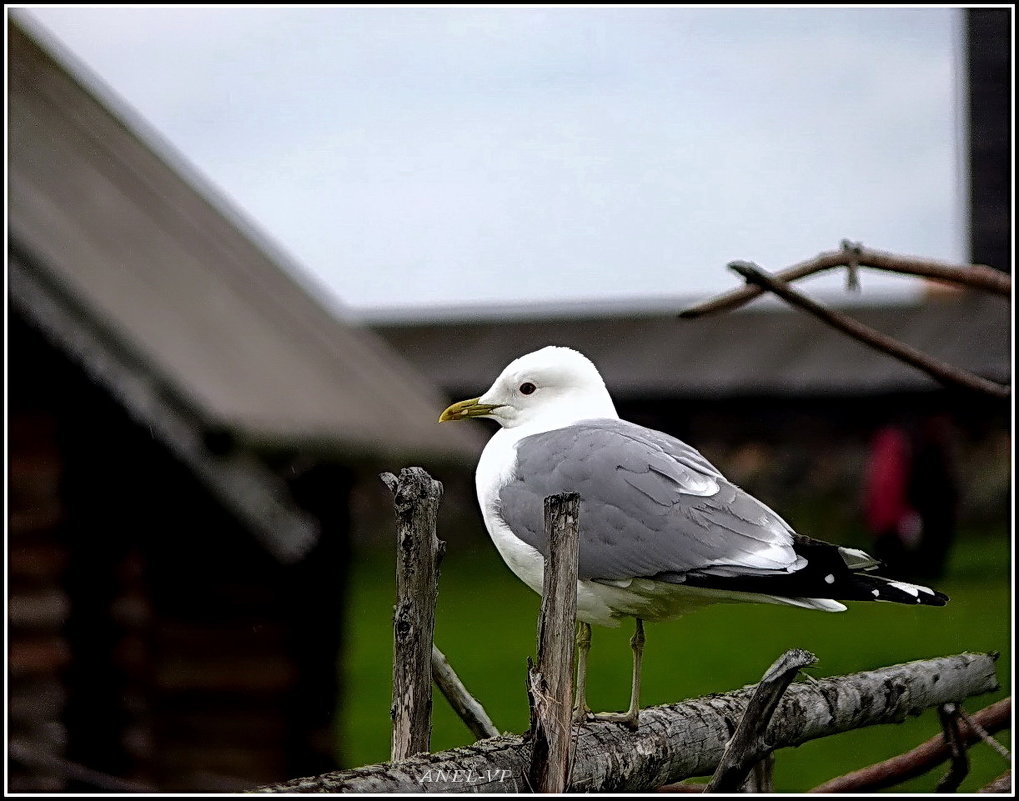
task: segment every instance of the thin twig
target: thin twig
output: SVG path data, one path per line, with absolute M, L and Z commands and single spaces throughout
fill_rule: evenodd
M 776 278 L 785 281 L 793 281 L 822 271 L 845 266 L 869 267 L 885 271 L 924 277 L 970 287 L 1011 298 L 1011 278 L 1003 272 L 984 265 L 959 265 L 874 250 L 843 240 L 841 249 L 822 253 L 812 259 L 794 265 L 775 274 Z M 765 290 L 756 286 L 746 286 L 690 307 L 679 313 L 680 318 L 690 319 L 735 309 L 762 295 Z
M 443 653 L 433 643 L 432 650 L 432 675 L 435 682 L 454 710 L 467 727 L 479 740 L 497 736 L 499 732 L 480 703 L 469 693 Z
M 1011 394 L 1010 388 L 933 358 L 915 348 L 867 326 L 844 314 L 816 302 L 795 290 L 786 283 L 749 262 L 733 262 L 728 266 L 747 280 L 772 292 L 789 303 L 817 317 L 831 326 L 876 349 L 899 359 L 923 371 L 943 384 L 965 388 L 1000 398 L 1008 398 Z
M 958 708 L 960 714 L 970 728 L 977 733 L 984 742 L 990 746 L 1001 756 L 1007 761 L 1011 763 L 1011 754 L 1009 750 L 999 742 L 975 720 L 975 718 L 967 713 L 960 704 Z
M 969 761 L 965 743 L 959 728 L 960 717 L 957 703 L 949 703 L 939 707 L 938 714 L 942 727 L 944 737 L 950 753 L 950 765 L 949 770 L 941 779 L 936 786 L 936 793 L 954 793 L 958 788 L 969 772 Z
M 942 733 L 934 737 L 906 753 L 833 779 L 810 790 L 809 793 L 847 793 L 872 792 L 897 785 L 926 773 L 945 761 L 949 756 L 949 748 Z M 992 733 L 1008 728 L 1011 724 L 1011 698 L 1006 698 L 969 716 L 986 731 Z M 978 741 L 981 736 L 967 724 L 961 731 L 963 741 L 968 745 Z
M 776 708 L 786 690 L 803 667 L 816 663 L 817 659 L 812 653 L 798 649 L 793 649 L 784 653 L 766 672 L 757 686 L 741 718 L 705 791 L 709 793 L 736 791 L 744 782 L 756 763 L 767 756 L 774 747 L 765 740 L 766 732 Z

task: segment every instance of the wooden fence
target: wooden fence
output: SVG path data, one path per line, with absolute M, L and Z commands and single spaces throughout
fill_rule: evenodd
M 436 535 L 436 518 L 442 487 L 421 468 L 406 468 L 398 478 L 387 473 L 382 478 L 394 493 L 397 519 L 397 599 L 394 618 L 393 738 L 391 762 L 323 774 L 259 788 L 259 792 L 482 792 L 486 793 L 642 791 L 707 792 L 770 791 L 770 766 L 775 750 L 871 725 L 900 722 L 929 708 L 938 708 L 944 732 L 909 754 L 814 788 L 819 792 L 861 791 L 890 786 L 948 761 L 951 765 L 938 790 L 953 791 L 966 774 L 965 748 L 983 738 L 1002 749 L 989 735 L 1009 726 L 1011 707 L 1009 699 L 970 717 L 961 711 L 964 699 L 998 689 L 994 654 L 969 653 L 917 661 L 849 675 L 792 684 L 801 669 L 815 661 L 813 655 L 796 649 L 780 656 L 758 684 L 727 693 L 643 709 L 637 732 L 604 720 L 571 725 L 579 502 L 575 495 L 546 498 L 546 527 L 551 546 L 545 577 L 537 663 L 527 662 L 532 727 L 523 735 L 499 735 L 477 700 L 471 697 L 432 640 L 438 569 L 444 547 Z M 429 754 L 433 678 L 479 741 L 464 747 Z M 711 775 L 709 784 L 676 784 L 686 778 Z M 1010 787 L 1009 773 L 996 782 Z

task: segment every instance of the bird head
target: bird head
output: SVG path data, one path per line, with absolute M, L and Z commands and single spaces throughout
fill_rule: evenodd
M 439 422 L 481 417 L 493 419 L 506 428 L 525 426 L 541 430 L 566 426 L 583 419 L 618 417 L 614 405 L 598 370 L 588 358 L 573 349 L 557 346 L 549 346 L 520 357 L 507 366 L 488 390 L 481 396 L 451 405 L 440 415 Z

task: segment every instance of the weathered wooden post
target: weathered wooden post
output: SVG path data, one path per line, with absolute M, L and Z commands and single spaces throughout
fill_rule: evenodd
M 394 643 L 391 760 L 397 762 L 419 753 L 429 751 L 432 703 L 432 657 L 435 603 L 437 595 L 438 566 L 446 545 L 436 537 L 436 519 L 443 486 L 420 467 L 402 468 L 399 479 L 388 472 L 380 476 L 394 495 L 397 529 L 396 605 L 394 615 Z
M 544 507 L 544 526 L 550 549 L 544 568 L 542 601 L 538 627 L 537 668 L 529 662 L 528 693 L 531 703 L 531 756 L 527 778 L 534 792 L 563 793 L 569 785 L 572 708 L 579 542 L 579 496 L 575 492 L 546 497 Z

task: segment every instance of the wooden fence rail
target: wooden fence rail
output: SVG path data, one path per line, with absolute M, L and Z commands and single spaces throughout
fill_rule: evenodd
M 637 732 L 606 722 L 592 722 L 576 728 L 570 792 L 646 791 L 690 777 L 710 775 L 717 766 L 733 730 L 754 691 L 755 685 L 737 691 L 644 709 Z M 768 741 L 777 749 L 871 725 L 899 722 L 926 709 L 996 690 L 995 655 L 964 653 L 792 685 L 784 694 L 768 731 Z M 414 756 L 401 762 L 380 764 L 304 778 L 259 788 L 258 792 L 526 792 L 531 745 L 519 736 L 502 736 L 448 751 Z

